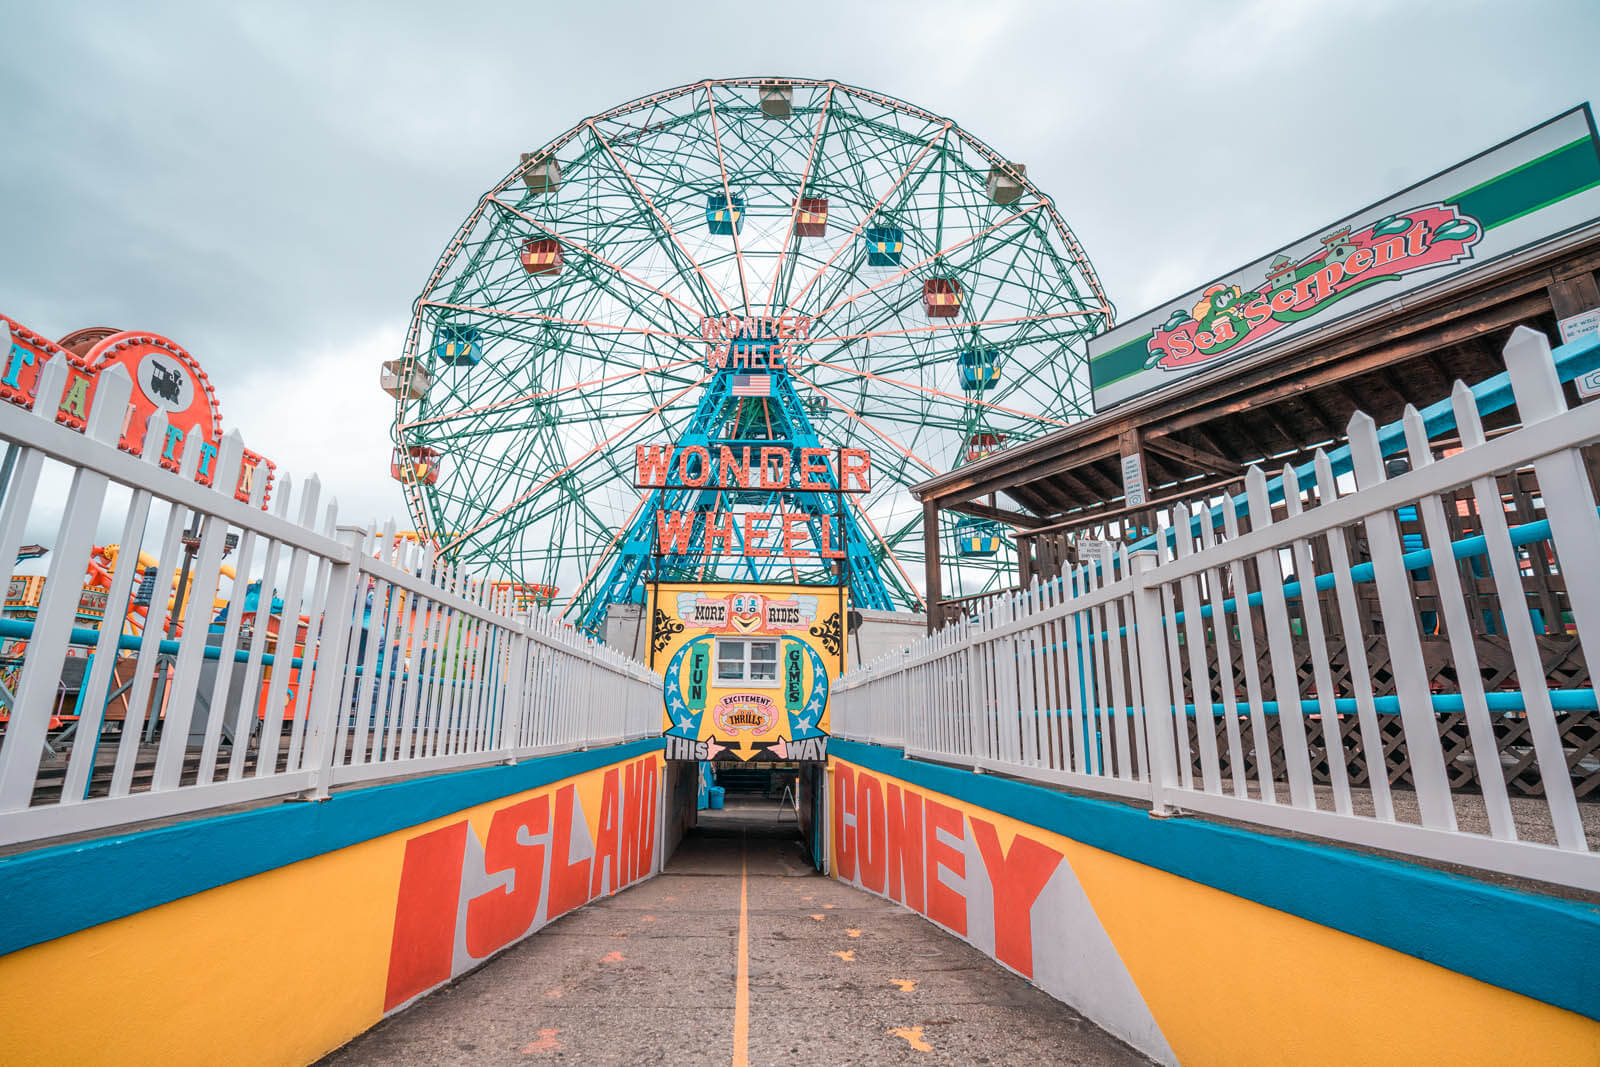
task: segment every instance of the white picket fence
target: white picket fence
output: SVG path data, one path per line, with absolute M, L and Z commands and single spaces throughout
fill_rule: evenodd
M 587 640 L 545 614 L 517 616 L 489 585 L 386 531 L 339 526 L 335 503 L 322 504 L 314 476 L 295 492 L 287 475 L 274 490 L 270 513 L 260 507 L 267 479 L 256 478 L 252 503 L 194 481 L 202 434 L 189 432 L 178 474 L 156 464 L 167 431 L 164 413 L 151 419 L 143 458 L 116 447 L 132 383 L 121 368 L 100 374 L 87 431 L 80 433 L 38 413 L 53 413 L 66 383 L 62 359 L 45 365 L 33 411 L 0 403 L 0 438 L 19 449 L 0 513 L 0 560 L 14 559 L 33 515 L 51 504 L 40 491 L 70 481 L 49 550 L 45 592 L 28 638 L 14 694 L 0 693 L 6 718 L 0 749 L 0 845 L 274 797 L 317 798 L 346 783 L 520 759 L 641 738 L 660 733 L 660 679 L 643 665 Z M 102 626 L 85 630 L 76 618 L 91 548 L 110 529 L 120 545 Z M 142 550 L 156 559 L 151 621 L 136 638 L 122 635 Z M 188 548 L 187 589 L 193 590 L 181 632 L 168 640 L 160 621 L 176 576 L 185 571 L 185 527 L 198 531 L 198 545 Z M 243 447 L 236 431 L 221 442 L 215 486 L 236 485 Z M 60 703 L 60 681 L 67 658 L 91 653 L 76 705 Z M 228 550 L 236 576 L 221 633 L 209 625 Z M 255 610 L 246 610 L 246 586 L 260 583 Z M 296 658 L 297 619 L 303 629 L 303 654 Z
M 1387 479 L 1375 423 L 1359 412 L 1347 429 L 1354 490 L 1320 451 L 1308 486 L 1289 467 L 1272 483 L 1259 467 L 1248 472 L 1244 533 L 1234 505 L 1173 513 L 1151 549 L 1115 552 L 1017 595 L 840 679 L 831 700 L 833 731 L 840 737 L 903 746 L 908 755 L 1144 801 L 1157 813 L 1201 812 L 1290 831 L 1591 889 L 1600 889 L 1600 867 L 1570 775 L 1600 773 L 1593 753 L 1571 770 L 1558 727 L 1558 711 L 1595 708 L 1593 687 L 1550 691 L 1527 611 L 1503 611 L 1519 692 L 1485 694 L 1441 495 L 1468 486 L 1476 499 L 1486 560 L 1503 605 L 1527 603 L 1496 474 L 1532 467 L 1542 494 L 1550 532 L 1524 551 L 1549 551 L 1565 583 L 1586 664 L 1600 663 L 1600 517 L 1579 448 L 1600 439 L 1600 403 L 1567 410 L 1545 337 L 1523 328 L 1504 353 L 1522 428 L 1486 441 L 1473 393 L 1458 382 L 1451 399 L 1462 450 L 1436 460 L 1421 415 L 1409 408 L 1403 423 L 1411 470 Z M 1411 505 L 1420 513 L 1459 686 L 1445 693 L 1427 678 L 1408 574 L 1422 565 L 1401 541 L 1396 512 Z M 1376 698 L 1345 532 L 1354 526 L 1365 535 L 1387 645 L 1395 695 Z M 1508 800 L 1493 716 L 1525 716 L 1545 796 Z M 1441 747 L 1439 709 L 1464 709 L 1480 788 L 1452 792 Z M 1391 787 L 1383 754 L 1398 721 L 1415 788 Z M 1333 678 L 1322 619 L 1329 606 L 1342 623 L 1348 670 Z M 1293 620 L 1302 620 L 1311 649 L 1312 677 L 1302 681 L 1291 641 Z M 1346 741 L 1322 746 L 1316 784 L 1307 730 L 1312 722 Z M 1365 786 L 1352 787 L 1347 762 L 1353 750 L 1376 769 Z M 1321 540 L 1333 562 L 1331 580 L 1314 580 L 1312 545 Z M 1283 744 L 1275 759 L 1266 743 L 1274 717 Z M 1281 490 L 1287 516 L 1274 521 L 1271 498 Z

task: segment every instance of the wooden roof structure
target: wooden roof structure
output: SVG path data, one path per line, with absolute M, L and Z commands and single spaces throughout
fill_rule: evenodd
M 929 605 L 942 601 L 937 512 L 953 511 L 1006 522 L 1021 536 L 1120 519 L 1169 501 L 1193 499 L 1240 479 L 1252 463 L 1304 463 L 1316 448 L 1341 438 L 1354 411 L 1365 411 L 1381 424 L 1400 418 L 1407 403 L 1423 406 L 1447 394 L 1454 380 L 1479 381 L 1505 370 L 1500 352 L 1512 328 L 1525 324 L 1557 337 L 1557 320 L 1600 307 L 1600 224 L 1469 271 L 1434 289 L 1398 298 L 1250 357 L 1133 400 L 1061 430 L 996 453 L 914 486 L 910 492 L 923 503 Z M 1123 458 L 1139 456 L 1148 486 L 1144 508 L 1126 508 L 1122 479 Z M 1030 577 L 1025 551 L 1019 581 Z M 939 612 L 930 610 L 930 629 Z

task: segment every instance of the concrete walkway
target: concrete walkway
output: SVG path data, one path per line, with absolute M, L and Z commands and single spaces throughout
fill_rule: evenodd
M 855 1063 L 1140 1064 L 1148 1061 L 1073 1011 L 904 908 L 817 875 L 807 861 L 790 813 L 779 823 L 775 804 L 751 800 L 721 812 L 706 812 L 660 876 L 567 916 L 325 1059 L 326 1064 L 484 1064 L 544 1062 L 702 1064 Z M 741 938 L 741 901 L 747 930 Z

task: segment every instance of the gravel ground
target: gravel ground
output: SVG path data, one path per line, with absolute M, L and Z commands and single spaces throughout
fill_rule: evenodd
M 521 1064 L 548 1059 L 587 1063 L 725 1064 L 733 1062 L 741 866 L 747 871 L 749 1025 L 749 1064 L 1145 1064 L 1143 1056 L 972 948 L 897 905 L 821 876 L 810 868 L 790 816 L 781 823 L 771 802 L 736 801 L 728 810 L 703 816 L 662 875 L 571 914 L 327 1057 L 324 1064 Z

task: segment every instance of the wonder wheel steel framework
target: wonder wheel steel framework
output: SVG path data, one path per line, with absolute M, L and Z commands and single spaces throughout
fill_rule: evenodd
M 864 605 L 921 608 L 922 510 L 905 488 L 994 449 L 1059 428 L 1091 413 L 1085 341 L 1111 323 L 1112 310 L 1083 248 L 1024 170 L 945 118 L 884 95 L 826 80 L 743 78 L 699 82 L 636 100 L 590 118 L 530 153 L 482 197 L 446 248 L 417 300 L 401 360 L 386 365 L 385 386 L 396 398 L 394 466 L 418 529 L 470 570 L 498 579 L 557 587 L 566 616 L 598 631 L 609 603 L 637 599 L 659 494 L 634 487 L 635 445 L 691 439 L 870 449 L 874 490 L 848 501 L 851 584 Z M 733 396 L 704 358 L 704 317 L 806 316 L 810 330 L 765 397 Z M 984 592 L 1014 573 L 1011 543 L 975 519 L 943 530 L 947 596 Z M 675 572 L 709 579 L 829 580 L 829 567 L 792 560 L 712 557 L 673 560 Z

